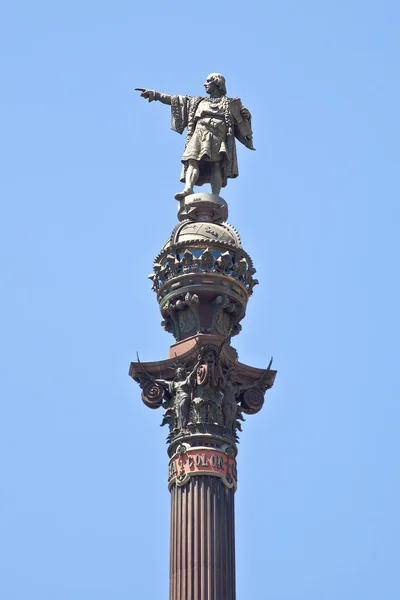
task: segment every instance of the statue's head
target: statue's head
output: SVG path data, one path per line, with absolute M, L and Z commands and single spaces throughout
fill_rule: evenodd
M 185 379 L 186 375 L 185 370 L 183 367 L 178 367 L 176 370 L 176 376 L 178 380 L 182 380 Z
M 216 361 L 217 355 L 217 349 L 214 345 L 210 344 L 209 345 L 203 346 L 200 353 L 200 358 L 206 363 L 210 366 L 214 365 Z
M 225 96 L 227 92 L 225 78 L 221 74 L 217 73 L 211 73 L 207 78 L 204 84 L 205 89 L 207 93 L 211 94 L 215 89 L 215 88 L 219 90 L 221 96 Z

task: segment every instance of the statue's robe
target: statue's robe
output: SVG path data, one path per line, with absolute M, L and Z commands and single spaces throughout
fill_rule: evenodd
M 171 98 L 171 128 L 181 134 L 187 128 L 186 144 L 182 159 L 183 166 L 180 179 L 184 183 L 189 159 L 199 161 L 200 173 L 196 185 L 202 185 L 210 182 L 212 162 L 220 162 L 223 182 L 221 186 L 226 187 L 228 178 L 234 178 L 238 176 L 238 167 L 235 137 L 248 148 L 253 149 L 252 139 L 251 122 L 241 116 L 242 103 L 239 98 L 231 99 L 224 97 L 218 99 L 175 95 Z

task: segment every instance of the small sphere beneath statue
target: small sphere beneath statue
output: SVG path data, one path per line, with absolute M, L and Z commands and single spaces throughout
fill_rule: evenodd
M 228 207 L 226 201 L 219 196 L 209 193 L 196 193 L 188 195 L 179 201 L 180 205 L 178 211 L 178 218 L 181 222 L 186 220 L 217 223 L 222 223 L 228 219 Z

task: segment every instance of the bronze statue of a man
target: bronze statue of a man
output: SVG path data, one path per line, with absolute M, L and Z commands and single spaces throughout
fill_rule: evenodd
M 171 128 L 181 134 L 187 128 L 187 135 L 185 148 L 182 158 L 183 167 L 181 174 L 181 181 L 185 183 L 184 190 L 174 195 L 176 199 L 181 200 L 186 196 L 193 193 L 193 186 L 210 182 L 213 195 L 219 195 L 221 188 L 226 186 L 228 178 L 236 178 L 238 174 L 238 166 L 235 141 L 235 137 L 249 149 L 254 150 L 252 136 L 250 112 L 242 104 L 239 98 L 232 99 L 227 97 L 225 79 L 221 74 L 213 73 L 207 77 L 204 86 L 209 97 L 198 97 L 163 94 L 154 90 L 135 88 L 141 92 L 141 96 L 151 102 L 155 100 L 171 106 L 172 117 Z

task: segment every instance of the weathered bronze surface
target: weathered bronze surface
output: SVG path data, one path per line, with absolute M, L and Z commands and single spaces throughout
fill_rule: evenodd
M 256 369 L 238 362 L 236 352 L 222 336 L 199 334 L 182 343 L 174 345 L 174 358 L 162 361 L 148 363 L 132 362 L 129 373 L 142 387 L 142 398 L 145 404 L 152 408 L 164 407 L 163 425 L 168 425 L 169 433 L 167 440 L 171 443 L 191 435 L 205 435 L 229 439 L 235 443 L 238 439 L 238 432 L 244 419 L 243 414 L 255 414 L 263 407 L 265 391 L 273 385 L 276 371 L 269 369 Z
M 161 101 L 172 106 L 172 128 L 181 133 L 187 127 L 187 142 L 182 160 L 185 189 L 175 196 L 179 200 L 178 223 L 157 256 L 150 277 L 162 317 L 162 327 L 175 338 L 167 359 L 155 362 L 132 362 L 128 373 L 141 386 L 143 403 L 150 408 L 163 410 L 161 425 L 168 428 L 168 484 L 171 496 L 170 600 L 235 600 L 234 494 L 237 487 L 237 445 L 245 415 L 257 414 L 262 408 L 266 391 L 273 386 L 276 373 L 271 367 L 255 368 L 239 362 L 237 353 L 231 344 L 231 338 L 240 332 L 248 301 L 257 282 L 253 262 L 243 247 L 237 230 L 227 223 L 229 205 L 218 194 L 229 178 L 238 175 L 234 136 L 252 150 L 251 116 L 239 100 L 226 98 L 225 80 L 218 73 L 207 77 L 205 88 L 211 99 L 166 95 L 150 90 L 140 89 L 144 98 Z M 193 184 L 211 183 L 212 193 L 193 193 Z
M 209 97 L 198 96 L 198 97 L 164 94 L 157 91 L 143 88 L 135 88 L 149 102 L 158 101 L 171 106 L 171 128 L 181 134 L 187 129 L 186 143 L 182 161 L 181 181 L 185 183 L 184 190 L 174 195 L 178 201 L 193 193 L 193 185 L 211 184 L 212 193 L 218 196 L 222 187 L 226 186 L 228 178 L 235 178 L 239 175 L 236 150 L 235 137 L 248 148 L 254 151 L 251 124 L 251 115 L 247 108 L 244 108 L 239 98 L 227 98 L 226 93 L 226 85 L 225 78 L 220 74 L 214 73 L 208 76 L 204 84 L 205 90 Z
M 215 334 L 225 336 L 228 340 L 241 331 L 240 321 L 244 318 L 248 300 L 258 282 L 254 277 L 256 270 L 248 253 L 243 249 L 238 232 L 225 222 L 220 222 L 221 206 L 227 216 L 228 210 L 225 201 L 210 194 L 194 194 L 185 197 L 181 202 L 180 213 L 191 212 L 191 220 L 187 219 L 177 225 L 155 260 L 152 274 L 148 276 L 152 281 L 152 288 L 156 293 L 163 319 L 162 324 L 165 330 L 173 334 L 177 341 L 185 339 L 199 333 Z

